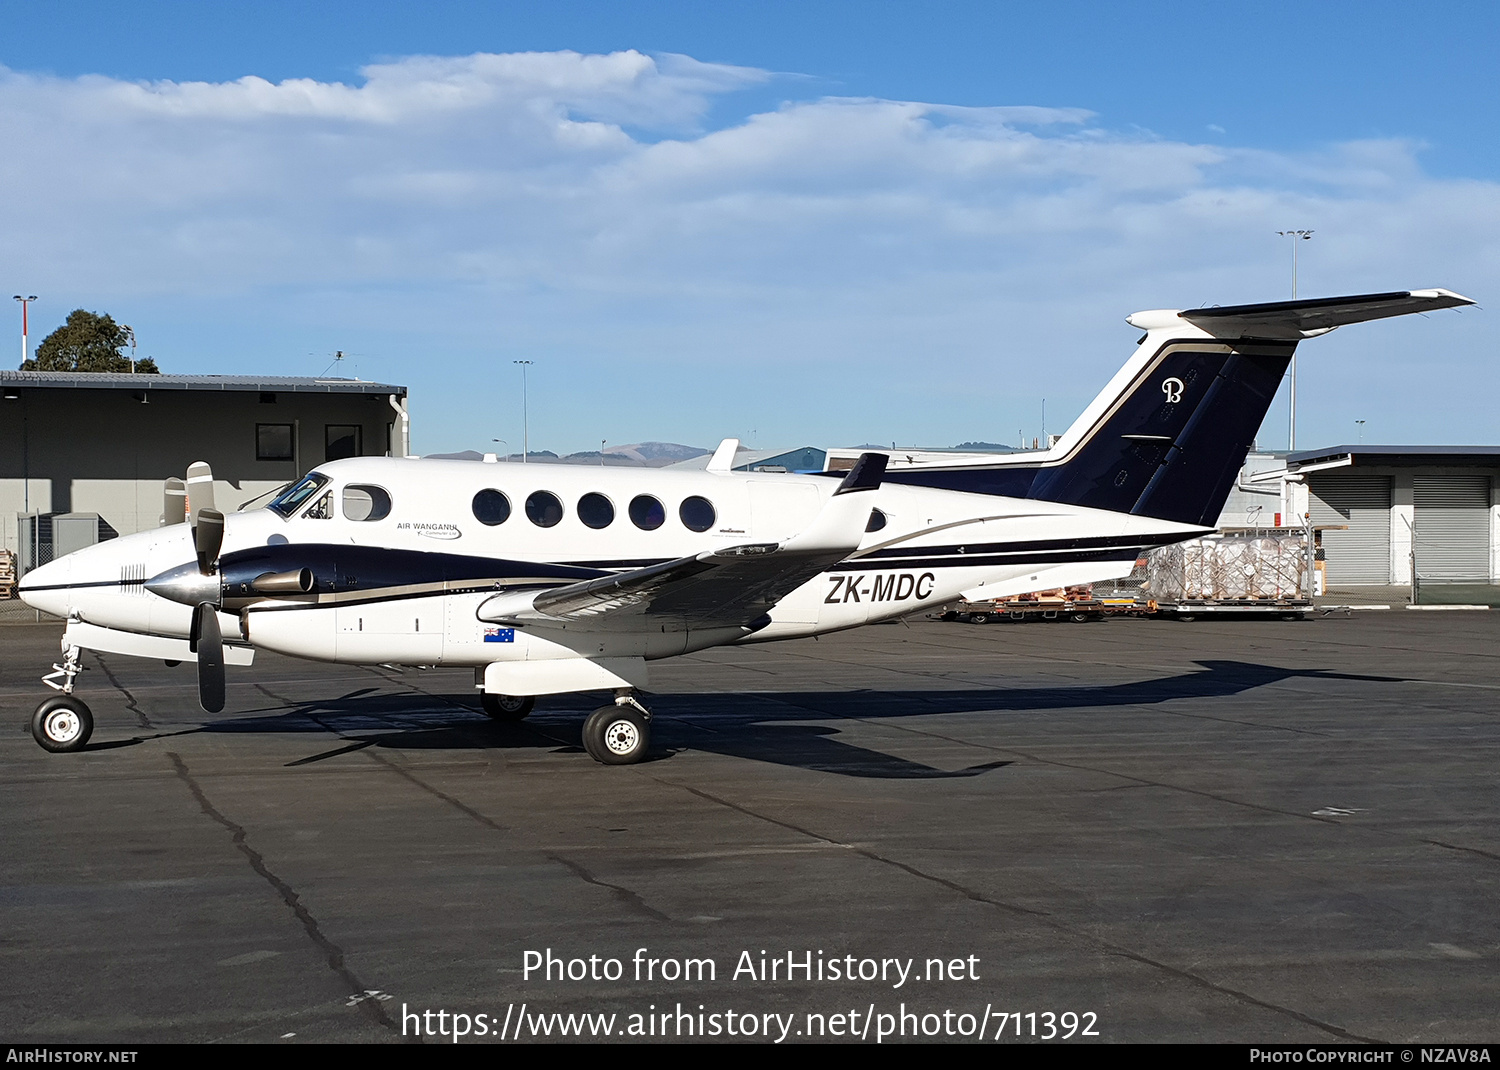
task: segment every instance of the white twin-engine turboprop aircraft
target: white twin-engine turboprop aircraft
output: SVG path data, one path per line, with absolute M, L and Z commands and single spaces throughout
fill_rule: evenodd
M 225 706 L 225 664 L 249 665 L 257 648 L 332 663 L 472 666 L 485 710 L 497 718 L 524 718 L 538 695 L 611 689 L 616 697 L 583 725 L 584 747 L 601 763 L 639 761 L 649 745 L 650 714 L 638 699 L 652 661 L 719 645 L 805 637 L 910 614 L 980 588 L 991 596 L 1125 575 L 1142 549 L 1201 535 L 1212 528 L 1299 341 L 1346 323 L 1473 303 L 1447 290 L 1427 290 L 1132 315 L 1128 322 L 1146 331 L 1131 359 L 1051 450 L 972 463 L 907 465 L 872 451 L 840 477 L 731 471 L 737 443 L 727 439 L 703 471 L 621 469 L 406 458 L 355 458 L 320 465 L 263 508 L 226 515 L 214 510 L 209 466 L 193 464 L 186 483 L 169 479 L 164 526 L 81 550 L 27 573 L 20 588 L 27 604 L 66 619 L 62 661 L 45 680 L 60 693 L 42 703 L 31 718 L 34 737 L 48 751 L 79 750 L 92 732 L 92 712 L 72 691 L 83 649 L 197 664 L 201 705 L 210 713 Z

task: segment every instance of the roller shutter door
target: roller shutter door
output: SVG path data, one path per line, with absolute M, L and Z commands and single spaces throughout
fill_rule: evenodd
M 1328 586 L 1358 584 L 1389 584 L 1391 579 L 1391 558 L 1390 535 L 1392 494 L 1390 477 L 1367 475 L 1309 475 L 1307 479 L 1313 524 L 1347 524 L 1347 530 L 1325 530 L 1322 534 Z
M 1417 570 L 1422 580 L 1433 582 L 1488 582 L 1490 570 L 1490 525 L 1491 483 L 1489 475 L 1418 476 L 1413 481 L 1415 527 L 1417 534 Z

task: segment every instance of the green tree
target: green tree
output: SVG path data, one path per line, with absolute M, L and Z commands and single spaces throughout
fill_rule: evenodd
M 104 373 L 127 373 L 131 371 L 131 358 L 122 351 L 134 341 L 133 330 L 127 325 L 118 324 L 107 314 L 102 315 L 77 308 L 68 315 L 65 324 L 48 335 L 37 347 L 35 357 L 26 361 L 20 370 L 58 371 Z M 159 374 L 159 369 L 151 358 L 135 360 L 136 373 Z

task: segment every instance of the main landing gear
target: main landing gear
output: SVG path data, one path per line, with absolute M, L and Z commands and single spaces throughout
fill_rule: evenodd
M 534 696 L 513 696 L 483 692 L 481 696 L 482 707 L 487 715 L 498 721 L 519 721 L 527 717 L 534 707 L 535 701 Z
M 610 765 L 622 765 L 637 763 L 644 757 L 650 742 L 650 712 L 626 689 L 617 692 L 614 704 L 596 709 L 583 725 L 582 740 L 586 751 L 598 762 Z
M 42 748 L 50 752 L 68 752 L 80 750 L 86 745 L 93 731 L 93 717 L 90 709 L 83 701 L 72 694 L 76 678 L 83 670 L 78 646 L 69 646 L 64 649 L 63 663 L 53 665 L 55 671 L 43 677 L 43 682 L 60 693 L 45 700 L 38 706 L 31 717 L 30 726 L 33 737 Z

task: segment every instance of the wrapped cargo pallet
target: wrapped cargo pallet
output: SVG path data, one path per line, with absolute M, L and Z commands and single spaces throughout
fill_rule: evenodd
M 1224 536 L 1208 537 L 1159 548 L 1148 554 L 1148 582 L 1145 589 L 1158 602 L 1272 600 L 1302 597 L 1305 591 L 1306 545 L 1302 535 L 1275 536 Z

